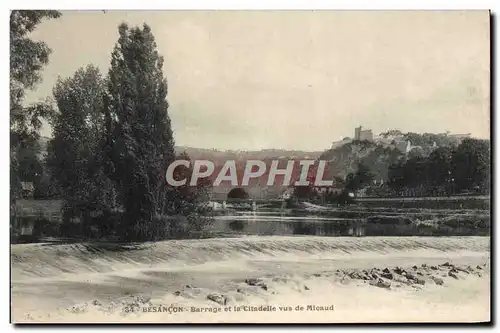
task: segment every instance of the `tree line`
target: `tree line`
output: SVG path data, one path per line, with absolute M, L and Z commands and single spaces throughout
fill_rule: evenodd
M 130 28 L 124 23 L 118 27 L 119 37 L 111 54 L 110 67 L 106 76 L 92 64 L 79 68 L 70 78 L 59 78 L 53 89 L 53 101 L 25 107 L 22 102 L 25 90 L 34 88 L 40 80 L 40 71 L 47 62 L 51 50 L 42 42 L 33 42 L 27 36 L 42 20 L 58 18 L 61 14 L 55 11 L 12 11 L 11 19 L 11 198 L 20 198 L 20 181 L 29 179 L 41 182 L 44 172 L 49 174 L 53 191 L 62 198 L 62 218 L 68 232 L 89 236 L 99 231 L 100 236 L 116 236 L 127 241 L 160 239 L 182 232 L 201 231 L 209 219 L 205 219 L 208 184 L 200 182 L 198 187 L 170 188 L 164 179 L 167 166 L 177 158 L 190 159 L 187 155 L 175 156 L 174 139 L 167 102 L 168 85 L 163 72 L 163 58 L 158 52 L 153 33 L 148 25 Z M 53 137 L 48 144 L 45 165 L 37 158 L 39 133 L 42 118 L 51 123 Z M 191 174 L 190 170 L 178 169 L 176 178 Z M 21 158 L 28 150 L 32 151 L 29 158 Z
M 438 147 L 427 156 L 417 155 L 402 159 L 396 164 L 390 166 L 388 174 L 388 186 L 397 193 L 408 192 L 415 192 L 421 195 L 451 195 L 469 192 L 480 194 L 489 194 L 491 185 L 490 181 L 491 173 L 491 150 L 489 140 L 466 138 L 458 145 Z
M 366 195 L 379 196 L 446 196 L 465 193 L 480 194 L 489 194 L 491 185 L 490 180 L 490 142 L 485 140 L 466 138 L 459 144 L 449 144 L 433 149 L 429 154 L 425 154 L 420 151 L 412 151 L 408 154 L 400 156 L 396 162 L 389 165 L 385 184 L 381 179 L 377 179 L 377 173 L 364 163 L 360 163 L 356 172 L 348 174 L 346 178 L 346 189 L 355 192 L 364 188 L 368 190 Z

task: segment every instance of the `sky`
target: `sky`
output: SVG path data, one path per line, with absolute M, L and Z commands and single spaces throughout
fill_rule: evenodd
M 489 13 L 485 11 L 228 11 L 106 11 L 63 11 L 61 18 L 44 22 L 32 33 L 32 38 L 45 41 L 53 51 L 49 63 L 44 69 L 42 83 L 26 97 L 29 103 L 52 96 L 52 89 L 58 77 L 70 77 L 80 67 L 94 63 L 105 75 L 109 68 L 111 51 L 118 38 L 118 24 L 125 22 L 132 26 L 147 24 L 151 27 L 160 53 L 165 59 L 163 71 L 168 81 L 169 112 L 177 145 L 205 148 L 254 150 L 272 148 L 303 150 L 325 150 L 335 141 L 353 136 L 355 127 L 361 125 L 377 134 L 394 128 L 404 132 L 467 133 L 479 138 L 490 138 L 490 40 Z M 51 129 L 45 125 L 41 135 L 51 136 Z

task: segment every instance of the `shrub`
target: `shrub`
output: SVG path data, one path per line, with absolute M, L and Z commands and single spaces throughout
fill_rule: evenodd
M 394 225 L 407 225 L 412 224 L 412 220 L 410 218 L 402 216 L 384 216 L 381 215 L 377 216 L 367 217 L 367 223 L 372 224 Z

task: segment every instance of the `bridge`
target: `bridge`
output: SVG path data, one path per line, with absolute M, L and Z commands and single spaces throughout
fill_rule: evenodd
M 283 199 L 251 199 L 253 198 L 244 199 L 230 198 L 226 200 L 215 199 L 210 201 L 212 202 L 220 204 L 220 208 L 225 209 L 229 205 L 241 205 L 248 204 L 252 210 L 257 210 L 258 205 L 267 204 L 273 204 L 280 207 L 283 210 L 286 206 L 286 201 Z
M 227 199 L 214 199 L 210 201 L 221 203 L 223 202 L 232 203 L 253 203 L 251 202 L 260 203 L 271 203 L 284 202 L 287 200 L 278 198 L 274 199 L 254 199 L 250 198 L 246 199 L 231 198 Z
M 237 187 L 227 186 L 220 186 L 211 188 L 210 193 L 210 200 L 218 202 L 227 201 L 228 199 L 235 200 L 240 197 L 243 193 L 247 199 L 239 199 L 242 200 L 255 200 L 259 202 L 273 200 L 283 200 L 283 193 L 287 191 L 287 187 L 281 186 L 274 186 L 270 187 L 264 186 L 243 186 Z M 240 191 L 235 196 L 230 194 L 234 191 Z

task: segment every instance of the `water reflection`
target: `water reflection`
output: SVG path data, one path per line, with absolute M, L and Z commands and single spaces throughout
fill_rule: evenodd
M 281 210 L 270 210 L 255 211 L 228 211 L 216 217 L 212 231 L 216 234 L 222 236 L 263 235 L 277 235 L 284 236 L 301 235 L 324 236 L 440 236 L 463 235 L 489 235 L 489 227 L 481 228 L 453 228 L 440 222 L 447 220 L 434 215 L 435 222 L 430 224 L 422 224 L 418 222 L 425 219 L 425 213 L 415 219 L 410 212 L 405 214 L 401 212 L 397 215 L 377 212 L 371 212 L 370 216 L 365 217 L 365 214 L 357 214 L 353 211 L 349 212 L 342 211 L 320 212 Z
M 328 236 L 344 236 L 361 235 L 365 233 L 358 229 L 362 229 L 361 219 L 343 218 L 328 216 L 319 216 L 305 212 L 301 214 L 294 214 L 293 212 L 280 210 L 282 211 L 259 211 L 249 212 L 233 211 L 216 217 L 214 225 L 214 231 L 225 233 L 240 235 L 305 235 Z
M 230 229 L 236 232 L 240 232 L 244 230 L 246 226 L 247 222 L 240 220 L 236 220 L 229 222 L 228 225 Z

